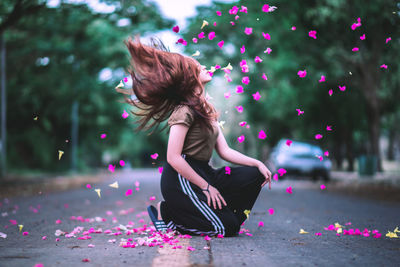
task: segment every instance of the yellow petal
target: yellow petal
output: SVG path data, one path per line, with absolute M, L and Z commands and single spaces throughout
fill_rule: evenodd
M 337 233 L 342 233 L 342 228 L 338 228 L 337 231 Z
M 120 83 L 115 87 L 118 88 L 123 88 L 124 86 L 123 82 L 122 81 L 121 79 Z
M 58 150 L 59 154 L 59 160 L 60 160 L 64 152 L 65 151 Z
M 23 227 L 23 225 L 18 225 L 19 229 L 20 233 Z
M 397 226 L 394 230 L 394 232 L 400 232 Z
M 218 122 L 218 123 L 222 129 L 224 129 L 223 126 L 225 123 L 225 121 L 222 121 Z
M 209 71 L 213 73 L 214 73 L 216 69 L 214 68 L 216 67 L 212 66 L 211 67 Z
M 210 24 L 205 20 L 203 20 L 203 25 L 202 23 L 201 29 L 204 29 L 202 28 L 206 26 Z
M 38 116 L 36 116 L 33 118 L 36 122 L 38 120 Z
M 101 189 L 94 189 L 94 192 L 95 190 L 98 195 L 100 199 L 101 197 Z
M 248 220 L 249 216 L 249 215 L 251 211 L 249 210 L 244 210 L 244 213 L 247 217 Z
M 388 234 L 387 232 L 386 237 L 394 238 L 398 238 L 397 234 L 393 232 L 388 231 Z
M 118 186 L 118 182 L 117 181 L 109 185 L 111 187 L 116 188 L 120 187 Z
M 232 70 L 233 68 L 229 62 L 228 65 L 225 67 L 221 69 L 225 69 Z
M 301 228 L 299 233 L 302 234 L 307 234 L 309 233 L 304 230 L 302 229 Z
M 352 72 L 349 72 L 350 75 L 352 75 Z
M 339 227 L 342 228 L 344 226 L 341 226 L 337 221 L 335 224 L 335 227 Z
M 192 53 L 192 57 L 199 56 L 200 55 L 200 51 L 197 50 L 193 55 Z

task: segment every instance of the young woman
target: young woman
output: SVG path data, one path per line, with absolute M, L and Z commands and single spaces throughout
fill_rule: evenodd
M 268 182 L 271 190 L 271 172 L 261 161 L 248 157 L 229 147 L 217 122 L 218 114 L 212 104 L 205 99 L 204 86 L 212 79 L 205 67 L 199 64 L 195 59 L 176 53 L 169 52 L 161 41 L 157 42 L 151 37 L 151 45 L 142 45 L 139 37 L 135 35 L 135 42 L 130 38 L 124 42 L 130 52 L 132 68 L 128 70 L 132 78 L 132 91 L 127 92 L 117 88 L 119 92 L 136 96 L 134 100 L 124 96 L 126 102 L 139 109 L 138 113 L 131 111 L 134 115 L 142 117 L 139 121 L 138 131 L 142 129 L 150 119 L 155 120 L 147 129 L 168 119 L 169 135 L 167 154 L 167 161 L 164 165 L 161 180 L 161 191 L 165 201 L 158 202 L 157 207 L 149 206 L 148 212 L 157 230 L 162 231 L 173 228 L 181 233 L 232 236 L 238 235 L 241 225 L 247 217 L 245 210 L 251 210 L 262 187 Z M 230 167 L 230 173 L 224 167 L 215 169 L 208 164 L 214 148 L 222 159 L 235 164 L 245 166 Z

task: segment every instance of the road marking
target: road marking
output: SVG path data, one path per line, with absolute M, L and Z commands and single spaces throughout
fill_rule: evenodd
M 183 266 L 190 266 L 189 251 L 187 248 L 189 245 L 189 240 L 187 239 L 181 239 L 179 243 L 177 243 L 183 247 L 179 249 L 172 249 L 173 246 L 166 244 L 161 248 L 159 246 L 158 251 L 159 255 L 153 259 L 152 266 L 153 267 L 168 266 L 166 267 Z

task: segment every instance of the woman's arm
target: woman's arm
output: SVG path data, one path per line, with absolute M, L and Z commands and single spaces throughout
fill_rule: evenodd
M 230 148 L 227 143 L 222 132 L 221 128 L 218 126 L 219 130 L 219 135 L 218 135 L 216 143 L 215 148 L 218 154 L 222 159 L 237 165 L 256 166 L 258 167 L 261 162 L 261 161 L 255 159 L 247 156 L 237 151 Z
M 193 169 L 182 156 L 181 154 L 185 138 L 189 127 L 183 124 L 176 124 L 171 126 L 170 131 L 168 143 L 167 154 L 167 162 L 180 174 L 185 178 L 202 189 L 206 188 L 208 184 L 206 180 L 196 173 Z
M 222 154 L 224 155 L 220 157 L 223 159 L 234 164 L 241 165 L 249 166 L 253 166 L 258 167 L 262 162 L 258 160 L 247 156 L 233 149 L 229 148 Z

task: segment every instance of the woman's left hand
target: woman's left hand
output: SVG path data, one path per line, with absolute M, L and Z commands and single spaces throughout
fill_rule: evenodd
M 260 161 L 258 165 L 257 166 L 259 170 L 266 178 L 265 182 L 260 186 L 262 187 L 267 183 L 269 183 L 269 189 L 271 189 L 271 173 L 269 169 L 265 166 L 265 164 Z

